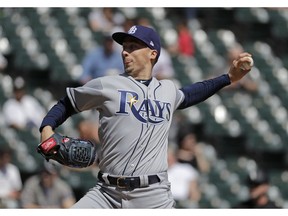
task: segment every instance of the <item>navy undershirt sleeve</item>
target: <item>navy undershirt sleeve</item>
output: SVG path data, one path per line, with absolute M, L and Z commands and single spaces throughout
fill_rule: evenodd
M 228 74 L 225 74 L 218 77 L 211 79 L 191 84 L 180 89 L 184 94 L 185 98 L 178 108 L 179 109 L 184 109 L 191 106 L 199 103 L 205 100 L 227 85 L 231 84 L 230 78 L 229 78 Z
M 67 95 L 66 97 L 61 98 L 48 112 L 46 116 L 44 118 L 39 129 L 40 132 L 42 132 L 42 129 L 46 126 L 48 125 L 52 127 L 54 129 L 53 130 L 63 123 L 67 118 L 75 114 L 76 112 L 73 107 Z

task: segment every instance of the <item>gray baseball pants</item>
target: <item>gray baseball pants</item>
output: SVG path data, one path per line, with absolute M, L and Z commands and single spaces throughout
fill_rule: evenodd
M 167 173 L 162 173 L 157 175 L 160 179 L 160 182 L 152 184 L 146 187 L 136 188 L 132 190 L 121 189 L 111 185 L 105 184 L 107 183 L 98 182 L 95 187 L 91 188 L 79 201 L 72 206 L 72 208 L 90 208 L 115 209 L 119 208 L 126 209 L 130 208 L 134 209 L 139 208 L 145 209 L 164 208 L 175 208 L 175 202 L 172 196 L 170 189 L 170 183 L 167 179 Z

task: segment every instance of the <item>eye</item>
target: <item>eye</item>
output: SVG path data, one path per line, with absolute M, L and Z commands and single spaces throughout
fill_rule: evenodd
M 137 49 L 137 45 L 130 43 L 132 44 L 127 44 L 123 45 L 123 50 L 128 51 L 126 52 L 131 52 Z

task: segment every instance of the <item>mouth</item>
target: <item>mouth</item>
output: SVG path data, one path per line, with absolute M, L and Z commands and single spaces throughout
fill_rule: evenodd
M 132 61 L 133 60 L 125 59 L 124 62 L 125 65 L 127 65 L 131 63 Z

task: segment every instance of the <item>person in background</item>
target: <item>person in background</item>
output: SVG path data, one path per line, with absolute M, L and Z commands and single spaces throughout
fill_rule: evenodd
M 279 206 L 277 206 L 275 202 L 271 200 L 268 193 L 269 191 L 270 186 L 270 182 L 268 174 L 263 170 L 261 168 L 250 173 L 249 174 L 247 178 L 247 182 L 246 183 L 249 188 L 249 198 L 238 204 L 235 208 L 282 208 Z
M 125 18 L 122 14 L 118 12 L 116 8 L 111 8 L 108 7 L 104 8 L 93 8 L 89 14 L 88 17 L 89 28 L 90 27 L 92 31 L 97 32 L 101 32 L 105 33 L 120 30 Z
M 40 126 L 42 120 L 45 115 L 46 111 L 44 107 L 38 102 L 36 98 L 29 94 L 26 90 L 26 86 L 24 78 L 20 77 L 15 77 L 13 84 L 13 96 L 5 101 L 3 105 L 3 112 L 7 126 L 16 129 L 22 130 L 36 128 Z
M 1 208 L 18 208 L 19 206 L 19 201 L 20 195 L 22 188 L 22 181 L 20 173 L 20 171 L 17 166 L 11 163 L 12 156 L 12 152 L 10 148 L 8 147 L 2 147 L 4 146 L 0 147 L 0 204 Z
M 76 201 L 73 191 L 69 184 L 67 183 L 59 177 L 58 172 L 56 168 L 52 163 L 45 162 L 41 170 L 36 174 L 27 179 L 24 184 L 23 190 L 21 194 L 21 207 L 24 208 L 68 208 L 72 206 Z
M 171 183 L 171 191 L 176 203 L 176 208 L 198 208 L 198 203 L 201 197 L 201 192 L 199 189 L 199 172 L 194 168 L 188 164 L 183 163 L 179 163 L 177 159 L 175 149 L 168 147 L 168 178 Z
M 103 35 L 103 45 L 100 45 L 96 47 L 89 52 L 87 54 L 84 58 L 82 62 L 83 72 L 79 79 L 79 80 L 81 84 L 85 84 L 86 82 L 98 77 L 106 76 L 111 75 L 117 75 L 124 70 L 123 69 L 122 59 L 120 55 L 116 45 L 111 36 L 112 35 L 105 35 L 107 34 Z
M 161 49 L 161 54 L 159 57 L 158 62 L 154 67 L 152 73 L 158 80 L 167 79 L 173 79 L 174 81 L 175 76 L 175 72 L 172 61 L 170 53 L 163 47 Z
M 179 22 L 177 27 L 178 33 L 178 50 L 181 55 L 193 57 L 195 53 L 194 40 L 189 28 L 187 20 L 181 20 L 183 21 Z
M 86 119 L 82 119 L 77 125 L 77 130 L 79 133 L 79 138 L 86 140 L 89 140 L 97 144 L 99 144 L 100 143 L 98 133 L 98 124 L 93 122 L 93 121 Z
M 186 132 L 183 132 L 183 134 L 179 135 L 178 146 L 178 150 L 177 157 L 179 162 L 182 163 L 187 163 L 194 167 L 196 169 L 201 173 L 208 173 L 210 170 L 211 164 L 207 157 L 206 156 L 205 151 L 206 147 L 209 148 L 209 146 L 205 146 L 208 144 L 200 143 L 198 142 L 197 135 L 192 131 L 187 130 Z
M 184 18 L 182 20 L 178 21 L 176 27 L 177 27 L 176 31 L 177 33 L 177 37 L 175 41 L 171 44 L 169 45 L 168 49 L 171 54 L 171 55 L 175 56 L 190 57 L 194 57 L 195 52 L 195 48 L 194 39 L 192 34 L 190 31 L 188 24 L 188 20 Z

